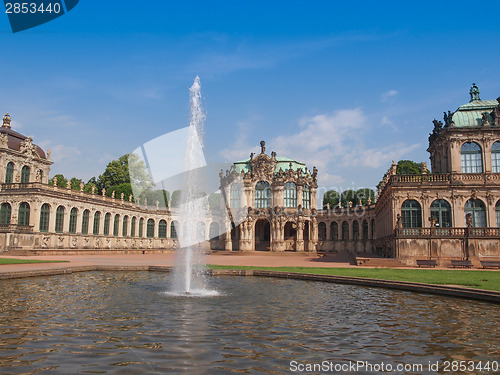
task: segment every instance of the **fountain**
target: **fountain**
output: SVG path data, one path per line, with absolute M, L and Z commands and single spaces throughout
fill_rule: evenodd
M 201 87 L 200 80 L 197 75 L 190 89 L 190 124 L 188 129 L 184 159 L 184 172 L 181 194 L 181 203 L 179 209 L 179 217 L 184 226 L 181 231 L 178 227 L 179 240 L 181 247 L 177 252 L 176 265 L 174 272 L 174 279 L 172 293 L 199 296 L 215 295 L 216 291 L 206 290 L 206 281 L 204 275 L 204 251 L 200 243 L 204 240 L 196 223 L 203 222 L 207 215 L 207 198 L 198 190 L 204 175 L 203 169 L 198 167 L 205 164 L 205 158 L 203 152 L 203 131 L 205 116 L 201 101 Z

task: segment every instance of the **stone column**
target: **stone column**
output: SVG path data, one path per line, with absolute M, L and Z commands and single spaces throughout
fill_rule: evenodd
M 56 211 L 58 206 L 54 204 L 53 204 L 51 205 L 50 206 L 49 223 L 48 232 L 51 233 L 55 233 L 55 227 L 56 215 Z M 30 218 L 30 224 L 31 222 L 31 216 Z
M 245 184 L 244 190 L 245 198 L 247 207 L 254 207 L 254 202 L 253 191 L 252 186 L 246 186 Z
M 33 231 L 36 233 L 40 232 L 39 231 L 39 227 L 40 213 L 41 203 L 39 202 L 33 202 L 30 206 L 30 213 L 29 224 L 33 226 Z M 12 202 L 11 207 L 11 224 L 17 224 L 18 217 L 19 203 L 19 202 L 13 203 L 15 202 Z M 14 222 L 13 218 L 17 218 Z
M 423 199 L 421 203 L 420 201 L 421 206 L 422 220 L 422 228 L 430 228 L 431 226 L 431 222 L 429 221 L 430 213 L 430 204 L 427 199 Z
M 99 211 L 101 212 L 99 226 L 99 233 L 100 235 L 104 235 L 104 225 L 106 213 L 105 211 Z
M 452 172 L 457 173 L 462 173 L 461 168 L 461 146 L 460 141 L 456 140 L 451 141 L 450 139 L 450 148 L 451 164 L 451 168 Z
M 63 229 L 63 233 L 69 233 L 69 224 L 71 211 L 72 207 L 71 206 L 67 206 L 69 207 L 66 207 L 64 212 Z
M 456 199 L 452 200 L 453 219 L 455 228 L 456 227 L 466 227 L 465 218 L 464 206 L 465 202 L 468 199 L 464 198 L 466 199 Z
M 491 198 L 489 199 L 485 199 L 486 205 L 487 225 L 489 227 L 498 227 L 499 222 L 498 224 L 496 221 L 496 212 L 495 201 Z
M 82 232 L 82 222 L 84 207 L 77 207 L 77 212 L 75 233 L 77 234 L 81 234 Z
M 486 141 L 483 143 L 482 141 L 481 145 L 483 162 L 483 172 L 487 173 L 491 173 L 492 169 L 491 150 L 492 143 Z
M 303 185 L 298 185 L 297 188 L 297 206 L 301 205 L 302 207 L 303 205 Z
M 311 209 L 316 208 L 317 208 L 317 188 L 315 187 L 310 187 L 310 191 L 311 197 L 310 196 L 311 202 Z
M 230 251 L 234 250 L 232 248 L 231 229 L 231 222 L 228 220 L 227 219 L 224 223 L 226 232 L 225 235 L 225 240 L 224 247 L 225 251 Z
M 303 235 L 304 227 L 305 226 L 304 222 L 300 217 L 297 221 L 296 243 L 296 251 L 299 252 L 303 252 L 304 250 L 304 239 Z

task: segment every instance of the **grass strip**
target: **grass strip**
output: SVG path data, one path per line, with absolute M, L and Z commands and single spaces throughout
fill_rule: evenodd
M 44 260 L 26 259 L 4 258 L 0 258 L 0 265 L 17 264 L 21 264 L 42 263 L 66 263 L 70 261 L 47 260 Z
M 308 273 L 322 275 L 330 275 L 354 277 L 360 277 L 384 280 L 403 281 L 442 285 L 453 285 L 486 290 L 500 291 L 500 271 L 472 270 L 452 270 L 418 269 L 362 268 L 327 268 L 305 267 L 269 267 L 209 265 L 209 269 L 236 269 L 280 271 L 289 272 Z

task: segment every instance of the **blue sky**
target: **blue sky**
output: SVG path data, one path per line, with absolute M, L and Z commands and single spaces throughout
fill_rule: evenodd
M 189 89 L 196 75 L 200 76 L 207 118 L 205 126 L 206 154 L 227 161 L 240 160 L 259 150 L 259 142 L 264 138 L 268 150 L 306 162 L 309 168 L 318 167 L 320 187 L 343 189 L 376 186 L 394 158 L 428 162 L 427 139 L 434 118 L 441 119 L 443 111 L 452 110 L 469 101 L 468 91 L 473 81 L 479 85 L 482 100 L 500 97 L 500 51 L 497 47 L 500 36 L 500 25 L 495 18 L 500 12 L 499 1 L 482 1 L 478 7 L 470 2 L 410 2 L 258 1 L 145 1 L 139 2 L 81 0 L 74 9 L 62 17 L 33 29 L 13 34 L 5 14 L 0 19 L 2 86 L 0 93 L 0 112 L 11 112 L 14 130 L 34 137 L 35 142 L 46 149 L 51 147 L 54 163 L 51 173 L 86 179 L 101 174 L 108 162 L 165 133 L 187 126 L 189 119 Z

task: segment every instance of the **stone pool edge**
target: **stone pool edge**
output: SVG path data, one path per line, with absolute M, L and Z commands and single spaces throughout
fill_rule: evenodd
M 386 280 L 356 277 L 287 272 L 281 271 L 253 270 L 229 270 L 207 270 L 209 275 L 216 276 L 245 276 L 268 277 L 294 279 L 335 283 L 383 288 L 447 296 L 490 302 L 500 304 L 500 292 L 478 289 L 432 284 Z M 32 277 L 62 275 L 78 272 L 101 271 L 139 271 L 168 272 L 173 268 L 170 266 L 152 266 L 148 265 L 128 266 L 104 265 L 97 265 L 95 266 L 80 266 L 38 270 L 30 270 L 6 272 L 0 272 L 0 280 Z

